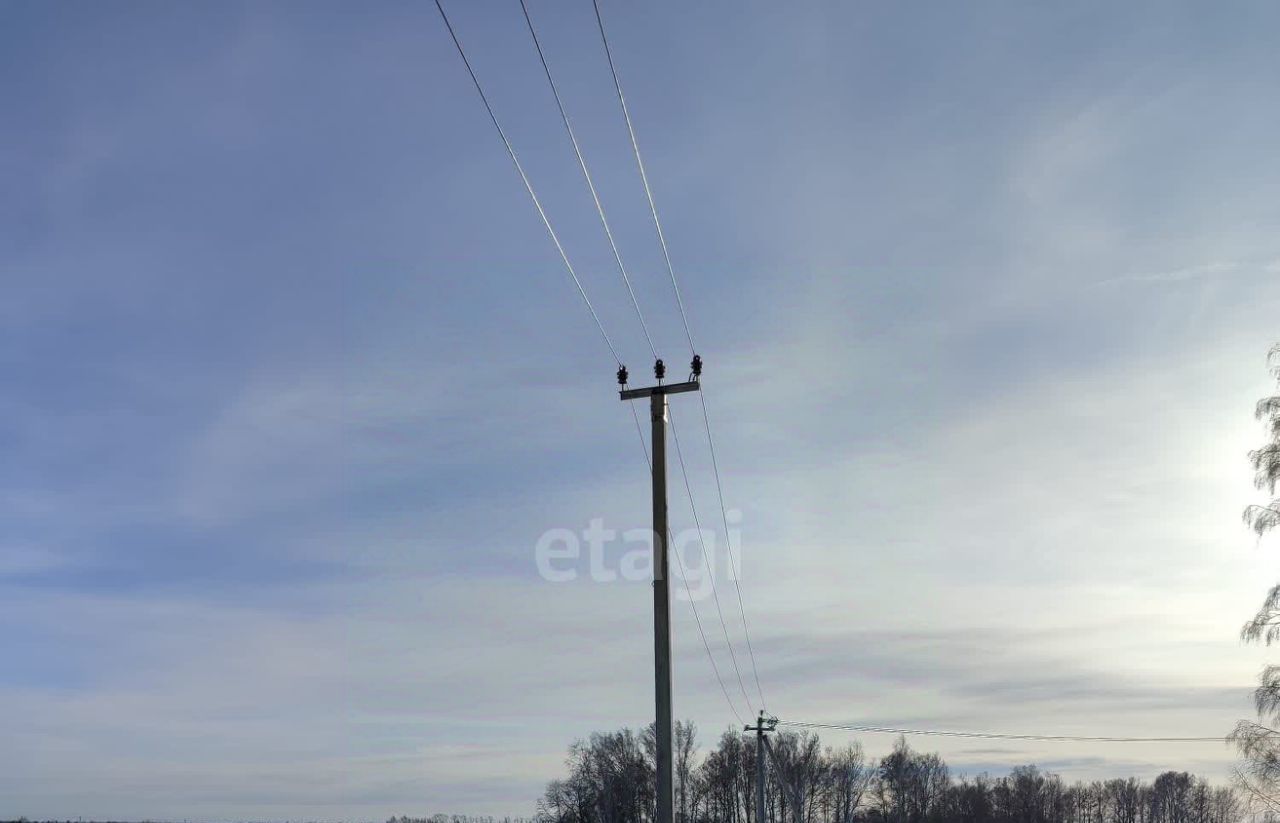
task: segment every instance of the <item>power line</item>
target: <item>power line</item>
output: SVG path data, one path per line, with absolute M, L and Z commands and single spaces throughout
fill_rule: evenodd
M 615 348 L 573 267 L 516 154 L 510 141 L 498 121 L 494 112 L 450 22 L 439 0 L 434 1 L 457 50 L 494 126 L 503 142 L 519 174 L 579 293 L 616 362 L 621 366 L 621 360 Z
M 628 131 L 634 155 L 671 282 L 691 352 L 697 353 L 687 315 L 663 231 L 638 145 L 638 141 L 624 96 L 603 23 L 598 0 L 593 0 L 593 7 L 616 92 Z M 727 542 L 730 540 L 727 513 L 706 401 L 704 392 L 699 392 L 717 491 L 718 499 Z M 736 572 L 731 574 L 736 593 L 755 684 L 762 708 L 766 707 L 748 627 L 738 576 Z M 731 563 L 733 554 L 730 546 Z
M 949 731 L 928 729 L 910 729 L 851 724 L 832 724 L 779 720 L 777 724 L 795 727 L 906 735 L 934 736 L 996 740 L 1051 742 L 1141 743 L 1176 743 L 1227 742 L 1225 737 L 1142 737 L 1120 736 L 1085 736 L 1050 734 L 1010 734 L 986 732 Z
M 708 564 L 709 575 L 711 582 L 711 588 L 717 613 L 722 626 L 726 643 L 742 694 L 750 714 L 754 714 L 754 709 L 746 692 L 741 673 L 723 615 L 720 602 L 714 580 L 714 575 L 710 573 L 710 565 Z M 700 542 L 702 532 L 680 443 L 674 420 L 674 415 L 669 412 L 669 421 L 680 468 Z M 704 555 L 707 554 L 703 543 Z
M 613 235 L 599 196 L 572 127 L 561 97 L 529 14 L 525 0 L 519 0 L 531 36 L 552 92 L 562 120 L 576 156 L 585 181 L 590 191 L 602 227 L 604 231 L 647 342 L 655 359 L 658 355 Z
M 616 362 L 621 366 L 621 360 L 594 307 L 591 303 L 570 261 L 517 156 L 511 143 L 498 121 L 491 105 L 439 0 L 435 0 L 435 4 L 486 110 L 530 196 L 578 291 L 589 311 L 600 333 Z M 742 725 L 742 719 L 733 703 L 713 655 L 687 581 L 681 569 L 681 578 L 684 584 L 694 616 L 695 622 L 713 671 L 731 711 L 738 723 Z M 651 465 L 650 459 L 639 422 L 633 407 L 632 411 L 646 463 Z M 605 220 L 603 210 L 600 209 L 601 220 Z M 583 161 L 583 174 L 588 174 Z M 576 152 L 577 148 L 576 140 L 573 140 Z M 596 193 L 591 185 L 593 197 Z M 649 331 L 645 327 L 646 339 Z M 635 304 L 638 316 L 639 307 Z M 568 129 L 567 115 L 565 125 Z M 630 284 L 628 279 L 628 289 L 630 292 Z M 649 346 L 653 349 L 652 340 Z M 532 33 L 532 25 L 530 20 L 530 28 Z M 671 539 L 670 531 L 667 539 Z M 635 300 L 634 292 L 631 299 Z M 578 159 L 582 162 L 581 154 Z M 642 327 L 644 322 L 641 315 Z
M 601 224 L 646 340 L 654 357 L 658 359 L 658 354 L 630 279 L 622 259 L 601 201 L 547 60 L 529 13 L 526 0 L 519 0 L 529 32 L 557 106 L 562 121 L 595 206 Z M 736 712 L 711 651 L 687 580 L 681 567 L 680 574 L 694 614 L 696 624 L 719 684 L 737 720 L 741 723 L 741 718 Z M 631 410 L 646 462 L 651 462 L 634 405 Z M 742 681 L 733 649 L 730 643 L 728 647 L 741 689 Z M 729 639 L 717 595 L 716 606 L 728 645 Z M 685 484 L 688 490 L 689 484 L 686 474 Z M 681 455 L 681 467 L 684 472 L 684 463 Z M 690 501 L 692 507 L 692 496 L 690 490 Z M 677 440 L 677 453 L 680 448 Z M 673 438 L 675 433 L 673 422 Z M 750 709 L 749 698 L 747 704 Z
M 779 720 L 777 724 L 801 728 L 826 729 L 873 733 L 1016 741 L 1108 743 L 1227 743 L 1226 737 L 1165 737 L 1089 736 L 1046 734 L 1016 734 L 899 728 L 856 724 L 834 724 Z M 435 4 L 481 100 L 572 280 L 616 363 L 621 364 L 621 360 L 534 189 L 496 115 L 439 0 Z M 689 322 L 639 148 L 638 142 L 603 25 L 598 0 L 592 2 L 614 84 L 627 127 L 633 151 L 673 289 L 690 349 L 695 350 Z M 649 346 L 656 358 L 657 352 L 588 169 L 529 15 L 525 0 L 521 0 L 522 9 L 540 59 L 614 256 Z M 699 634 L 718 683 L 731 711 L 741 725 L 742 719 L 730 696 L 711 649 L 685 574 L 677 562 L 677 567 L 689 600 Z M 730 531 L 706 402 L 703 396 L 702 406 L 720 507 L 727 538 Z M 717 593 L 713 583 L 712 589 L 719 618 L 743 697 L 751 707 L 728 633 Z M 748 629 L 740 586 L 733 575 L 757 689 L 763 708 L 764 700 Z M 682 452 L 672 418 L 672 430 L 684 482 L 697 528 L 701 529 Z M 632 411 L 646 463 L 651 463 L 634 407 Z M 668 540 L 674 540 L 668 528 Z
M 617 94 L 630 137 L 634 155 L 651 211 L 652 217 L 669 274 L 691 351 L 696 349 L 679 289 L 652 193 L 646 174 L 632 122 L 626 104 L 603 24 L 598 0 L 592 0 L 599 29 Z
M 744 726 L 742 718 L 734 705 L 715 660 L 701 622 L 689 585 L 688 580 L 678 561 L 676 566 L 692 609 L 693 616 L 713 671 L 728 705 L 738 724 Z M 673 535 L 668 530 L 668 541 L 673 540 Z
M 746 619 L 745 608 L 739 582 L 740 569 L 733 569 L 733 559 L 734 555 L 723 492 L 704 392 L 699 392 L 717 492 L 724 529 L 730 567 L 730 576 L 735 589 L 757 692 L 760 699 L 761 708 L 767 712 L 767 706 L 760 683 L 757 667 Z
M 652 466 L 651 460 L 641 426 L 638 419 L 638 414 L 635 410 L 635 404 L 628 404 L 631 411 L 644 456 L 646 464 L 651 470 Z

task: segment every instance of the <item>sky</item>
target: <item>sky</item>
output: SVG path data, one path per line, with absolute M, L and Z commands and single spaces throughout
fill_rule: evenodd
M 0 4 L 0 454 L 0 817 L 222 820 L 381 820 L 392 814 L 528 814 L 575 738 L 652 718 L 651 598 L 645 580 L 594 581 L 585 560 L 555 562 L 577 579 L 552 583 L 539 573 L 536 545 L 550 530 L 649 526 L 649 479 L 630 413 L 617 399 L 610 357 L 541 224 L 431 3 L 9 3 Z M 1239 643 L 1238 632 L 1280 570 L 1280 545 L 1254 540 L 1239 519 L 1254 492 L 1245 453 L 1262 442 L 1252 403 L 1273 389 L 1264 356 L 1280 334 L 1280 170 L 1276 4 L 605 3 L 601 5 L 700 356 L 724 494 L 741 539 L 741 591 L 767 709 L 783 719 L 1021 733 L 1213 737 L 1250 714 L 1250 688 L 1268 652 Z M 622 358 L 642 384 L 651 360 L 514 0 L 451 0 L 451 21 Z M 531 11 L 661 355 L 681 375 L 689 352 L 588 1 L 530 0 Z M 676 716 L 696 721 L 703 749 L 757 706 L 733 584 L 719 578 L 726 630 L 709 599 L 695 602 L 732 702 L 718 687 L 688 601 L 674 602 Z M 913 738 L 964 774 L 1034 762 L 1071 780 L 1188 770 L 1224 780 L 1235 759 L 1226 745 L 1030 744 Z M 721 524 L 700 405 L 688 394 L 671 400 L 701 526 Z M 682 479 L 672 466 L 672 527 L 694 525 Z M 733 640 L 750 701 L 740 695 L 723 632 Z M 891 737 L 863 735 L 869 756 L 887 753 Z

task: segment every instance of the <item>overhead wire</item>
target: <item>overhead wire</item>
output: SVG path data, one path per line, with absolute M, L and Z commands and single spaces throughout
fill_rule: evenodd
M 619 76 L 603 22 L 598 0 L 592 0 L 596 19 L 617 97 L 623 114 L 635 159 L 677 304 L 690 350 L 697 353 L 687 313 L 677 280 L 654 197 L 647 176 L 634 127 L 621 85 Z M 705 392 L 699 392 L 722 520 L 727 541 L 731 540 L 721 478 L 711 429 Z M 745 612 L 745 607 L 738 578 L 738 570 L 731 569 L 731 576 L 736 593 L 755 684 L 762 708 L 767 707 L 759 677 L 758 670 Z M 731 566 L 734 553 L 730 545 L 729 555 Z
M 481 100 L 549 234 L 582 299 L 615 361 L 621 366 L 621 360 L 615 348 L 570 261 L 509 139 L 502 128 L 490 103 L 440 1 L 435 0 L 435 4 Z M 522 0 L 521 5 L 560 110 L 585 177 L 592 192 L 599 214 L 648 342 L 656 358 L 656 351 L 614 241 L 593 183 L 573 133 L 527 11 Z M 696 626 L 715 676 L 732 714 L 740 725 L 742 718 L 730 696 L 706 635 L 688 581 L 680 568 L 680 575 L 693 611 Z M 634 405 L 629 403 L 646 463 L 651 466 L 651 460 Z
M 531 36 L 565 128 L 584 178 L 593 200 L 601 225 L 606 236 L 618 269 L 623 280 L 646 340 L 655 359 L 659 357 L 625 266 L 622 259 L 598 193 L 568 115 L 530 16 L 525 0 L 519 0 Z
M 1049 742 L 1122 743 L 1223 743 L 1229 740 L 1221 736 L 1174 736 L 1152 737 L 1128 736 L 1090 736 L 1051 734 L 1019 734 L 902 728 L 859 724 L 841 724 L 778 720 L 778 725 L 814 729 L 991 740 Z M 621 365 L 621 359 L 566 252 L 511 143 L 499 121 L 440 1 L 434 2 L 478 94 L 574 284 L 615 362 Z M 633 151 L 690 349 L 695 349 L 688 318 L 639 148 L 637 139 L 604 28 L 598 0 L 593 0 L 595 15 Z M 599 217 L 651 351 L 658 355 L 579 145 L 530 18 L 525 0 L 521 0 L 521 7 L 581 169 L 590 190 Z M 742 722 L 714 657 L 681 562 L 676 565 L 692 609 L 695 623 L 714 674 L 733 716 Z M 722 486 L 704 393 L 699 391 L 726 538 L 730 534 Z M 695 523 L 701 536 L 701 528 L 673 416 L 670 422 L 677 455 Z M 756 685 L 762 708 L 765 704 L 747 624 L 737 573 L 733 577 Z M 714 600 L 743 698 L 751 708 L 716 590 L 713 583 Z M 633 404 L 632 413 L 646 463 L 653 466 Z M 674 540 L 669 529 L 667 539 Z
M 619 102 L 625 119 L 632 147 L 651 212 L 652 217 L 675 294 L 691 351 L 695 348 L 683 302 L 679 289 L 652 193 L 644 167 L 632 121 L 626 103 L 603 23 L 598 0 L 592 0 L 596 18 Z
M 742 695 L 750 714 L 755 713 L 751 700 L 747 695 L 742 676 L 724 618 L 713 574 L 708 559 L 708 569 L 711 589 L 716 609 L 724 634 L 725 640 Z M 690 506 L 695 526 L 700 542 L 702 541 L 702 530 L 687 471 L 673 414 L 668 409 L 669 425 L 671 430 L 680 469 Z M 702 543 L 704 557 L 707 553 L 705 543 Z
M 651 460 L 640 422 L 636 410 L 636 404 L 632 402 L 628 402 L 627 404 L 631 412 L 639 438 L 646 464 L 652 471 L 652 465 Z
M 698 391 L 699 395 L 709 447 L 722 521 L 724 527 L 730 575 L 736 593 L 755 684 L 762 709 L 768 711 L 760 681 L 755 657 L 747 622 L 745 607 L 739 582 L 742 569 L 733 567 L 733 560 L 736 555 L 731 540 L 732 531 L 729 527 L 727 513 L 707 407 L 704 391 Z
M 658 359 L 658 353 L 612 231 L 600 198 L 553 75 L 530 15 L 526 0 L 519 0 L 528 29 L 585 182 L 591 195 L 601 225 L 647 342 L 654 357 Z M 714 670 L 727 699 L 728 694 L 706 637 L 687 581 L 681 568 L 681 574 L 703 642 Z M 747 696 L 717 594 L 716 599 L 717 612 L 740 687 L 749 710 L 752 704 Z M 632 404 L 632 414 L 645 456 L 646 462 L 651 466 L 650 459 L 634 404 Z M 685 474 L 685 485 L 687 490 L 691 487 Z M 741 718 L 734 710 L 735 717 L 741 722 Z M 692 490 L 689 503 L 693 506 Z M 681 467 L 684 472 L 684 464 L 681 456 Z
M 1178 743 L 1227 742 L 1224 736 L 1210 737 L 1178 736 L 1166 737 L 1100 736 L 1086 736 L 1055 734 L 1014 734 L 987 732 L 952 731 L 931 729 L 914 729 L 855 724 L 839 724 L 778 720 L 778 725 L 815 729 L 825 729 L 877 733 L 1014 741 L 1106 743 Z
M 1184 737 L 1092 736 L 1049 734 L 1018 734 L 901 728 L 859 724 L 841 724 L 778 720 L 778 725 L 814 729 L 991 740 L 1048 742 L 1124 743 L 1223 743 L 1229 740 L 1221 736 Z M 574 284 L 615 362 L 621 365 L 621 358 L 586 292 L 507 135 L 502 128 L 440 1 L 434 2 L 478 94 Z M 695 348 L 687 315 L 637 141 L 601 17 L 598 0 L 592 0 L 596 18 L 631 143 L 690 349 Z M 597 193 L 525 5 L 525 0 L 521 0 L 522 9 L 561 115 L 633 305 L 652 353 L 657 353 Z M 690 603 L 696 626 L 714 674 L 733 715 L 741 725 L 742 720 L 717 665 L 681 563 L 676 565 Z M 727 540 L 730 530 L 704 392 L 699 392 L 712 460 L 718 498 Z M 761 707 L 765 706 L 737 575 L 732 573 Z M 701 528 L 673 416 L 670 422 L 678 458 L 695 523 L 700 535 Z M 715 588 L 713 583 L 716 607 L 742 694 L 751 708 Z M 646 463 L 653 466 L 633 404 L 632 413 Z M 674 541 L 669 529 L 667 539 Z
M 440 0 L 435 0 L 435 4 L 484 106 L 535 206 L 570 276 L 616 363 L 621 364 L 621 359 L 587 294 L 560 240 L 508 138 L 501 126 L 488 99 L 444 10 Z

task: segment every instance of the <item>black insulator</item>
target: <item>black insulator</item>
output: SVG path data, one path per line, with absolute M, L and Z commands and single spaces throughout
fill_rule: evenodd
M 624 366 L 620 366 L 617 372 L 617 379 L 620 386 L 625 386 L 628 381 L 628 369 Z
M 665 376 L 665 365 L 662 359 L 658 358 L 655 363 L 654 370 L 655 375 L 658 380 L 662 380 Z
M 691 369 L 692 375 L 696 378 L 700 377 L 702 370 L 702 360 L 699 355 L 695 354 L 691 362 Z

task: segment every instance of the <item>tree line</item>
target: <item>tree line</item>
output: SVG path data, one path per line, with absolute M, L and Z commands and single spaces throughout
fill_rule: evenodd
M 954 776 L 940 755 L 915 751 L 900 737 L 891 753 L 872 763 L 858 744 L 825 748 L 816 734 L 780 732 L 770 738 L 778 763 L 769 761 L 765 786 L 767 823 L 1233 823 L 1244 818 L 1246 808 L 1234 792 L 1184 772 L 1167 771 L 1149 783 L 1132 778 L 1070 784 L 1032 765 L 1016 767 L 1008 776 Z M 646 823 L 654 818 L 656 748 L 652 727 L 640 733 L 629 730 L 595 734 L 572 745 L 567 760 L 568 776 L 550 783 L 537 807 L 537 823 Z M 677 723 L 675 735 L 675 802 L 677 823 L 755 823 L 756 748 L 754 739 L 728 731 L 705 756 L 699 756 L 692 723 Z

